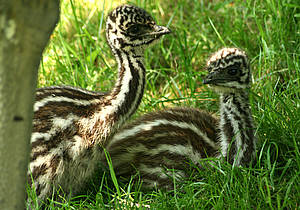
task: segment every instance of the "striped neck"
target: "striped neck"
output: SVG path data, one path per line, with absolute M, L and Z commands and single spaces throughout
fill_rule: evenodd
M 249 104 L 249 93 L 241 91 L 240 92 L 230 93 L 225 93 L 221 94 L 220 101 L 220 135 L 221 151 L 223 156 L 232 164 L 236 166 L 243 165 L 250 162 L 253 158 L 255 154 L 256 140 L 254 133 L 254 128 L 252 116 L 251 111 Z
M 106 98 L 111 100 L 111 104 L 112 108 L 110 114 L 115 116 L 117 121 L 119 125 L 129 118 L 137 109 L 141 101 L 144 91 L 145 83 L 145 79 L 144 55 L 139 53 L 132 52 L 126 52 L 119 50 L 115 50 L 117 60 L 119 68 L 118 75 L 118 79 L 114 88 Z
M 145 68 L 143 62 L 143 56 L 129 52 L 129 53 L 119 50 L 114 49 L 113 51 L 116 57 L 118 64 L 118 78 L 115 87 L 99 101 L 99 104 L 95 107 L 93 115 L 90 115 L 85 118 L 81 119 L 79 124 L 86 142 L 89 146 L 95 143 L 102 145 L 106 145 L 106 139 L 114 133 L 137 109 L 141 101 L 143 95 L 145 83 Z

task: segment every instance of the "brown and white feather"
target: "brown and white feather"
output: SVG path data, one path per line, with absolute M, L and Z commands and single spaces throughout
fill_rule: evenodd
M 106 33 L 107 39 L 118 64 L 118 78 L 114 87 L 111 91 L 106 93 L 89 91 L 79 88 L 64 86 L 55 86 L 38 89 L 36 93 L 36 101 L 34 105 L 34 111 L 33 128 L 31 140 L 31 150 L 30 163 L 28 169 L 28 182 L 30 186 L 35 188 L 38 199 L 45 200 L 60 188 L 66 195 L 78 193 L 95 171 L 99 163 L 103 150 L 102 148 L 110 137 L 137 109 L 141 101 L 144 91 L 146 70 L 144 66 L 144 50 L 152 43 L 163 35 L 170 32 L 168 28 L 161 26 L 157 26 L 152 17 L 144 10 L 135 6 L 123 5 L 109 13 L 106 23 Z
M 172 179 L 170 177 L 175 176 L 176 179 L 188 176 L 187 169 L 189 161 L 199 165 L 200 160 L 207 157 L 223 157 L 235 166 L 246 165 L 254 158 L 255 152 L 256 139 L 254 135 L 254 126 L 249 101 L 248 90 L 251 84 L 251 77 L 249 62 L 246 53 L 236 48 L 223 48 L 212 55 L 207 63 L 207 68 L 210 74 L 205 78 L 204 83 L 209 85 L 220 94 L 220 119 L 209 113 L 193 108 L 174 108 L 146 114 L 135 121 L 125 126 L 113 136 L 106 147 L 111 157 L 113 166 L 117 175 L 128 177 L 138 172 L 145 188 L 159 187 L 168 189 L 173 187 Z M 177 170 L 171 172 L 165 168 Z

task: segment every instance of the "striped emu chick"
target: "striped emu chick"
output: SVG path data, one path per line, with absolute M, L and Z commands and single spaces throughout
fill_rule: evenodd
M 231 163 L 237 166 L 249 163 L 254 156 L 255 152 L 255 143 L 254 130 L 248 96 L 248 90 L 250 87 L 250 71 L 248 59 L 244 52 L 235 48 L 224 48 L 213 54 L 207 63 L 207 67 L 209 74 L 204 81 L 205 84 L 209 84 L 221 95 L 220 104 L 220 120 L 211 114 L 192 108 L 174 108 L 147 114 L 130 124 L 125 126 L 110 140 L 107 146 L 107 150 L 111 157 L 113 166 L 117 175 L 129 177 L 138 171 L 145 188 L 150 188 L 157 187 L 169 189 L 173 186 L 171 177 L 180 178 L 188 176 L 188 162 L 191 161 L 195 164 L 200 166 L 199 162 L 202 158 L 211 157 L 219 157 L 223 156 Z M 174 171 L 166 170 L 164 168 L 175 169 Z
M 257 140 L 254 134 L 255 127 L 254 126 L 249 100 L 249 91 L 251 87 L 251 77 L 250 64 L 247 55 L 239 49 L 235 48 L 224 48 L 212 55 L 207 63 L 207 67 L 209 74 L 203 81 L 204 84 L 209 84 L 220 96 L 220 123 L 219 121 L 221 154 L 219 156 L 227 157 L 226 158 L 228 162 L 236 166 L 247 165 L 255 158 L 256 142 Z
M 157 25 L 151 16 L 145 10 L 129 5 L 123 5 L 115 9 L 108 15 L 106 23 L 106 35 L 108 43 L 118 63 L 118 78 L 115 86 L 109 93 L 99 93 L 72 87 L 48 87 L 37 90 L 34 108 L 33 130 L 31 140 L 32 147 L 28 175 L 29 185 L 35 188 L 37 196 L 40 200 L 45 200 L 54 193 L 53 189 L 62 189 L 65 194 L 76 194 L 81 190 L 85 183 L 94 172 L 99 163 L 103 146 L 108 138 L 136 111 L 142 99 L 145 83 L 144 50 L 152 43 L 163 35 L 170 32 L 168 28 Z

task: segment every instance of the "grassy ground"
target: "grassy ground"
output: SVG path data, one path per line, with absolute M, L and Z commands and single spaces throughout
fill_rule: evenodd
M 94 187 L 94 192 L 84 196 L 63 202 L 62 209 L 89 208 L 93 209 L 130 207 L 125 203 L 118 202 L 117 197 L 147 205 L 154 209 L 276 209 L 300 209 L 300 155 L 299 151 L 300 139 L 300 7 L 296 0 L 236 1 L 222 1 L 176 0 L 172 1 L 146 0 L 131 1 L 150 12 L 161 25 L 170 25 L 174 33 L 165 37 L 160 43 L 146 52 L 146 62 L 148 82 L 141 106 L 133 118 L 147 112 L 173 106 L 190 106 L 213 111 L 218 111 L 217 96 L 204 86 L 201 81 L 206 73 L 203 69 L 206 59 L 211 53 L 224 46 L 235 46 L 246 50 L 251 60 L 253 75 L 253 84 L 251 102 L 259 140 L 257 154 L 258 162 L 254 167 L 234 170 L 227 164 L 219 165 L 212 169 L 199 170 L 196 174 L 191 175 L 195 181 L 188 181 L 184 184 L 178 184 L 176 190 L 169 192 L 156 191 L 144 193 L 131 183 L 113 184 L 110 173 L 105 173 L 99 176 Z M 44 86 L 64 84 L 86 88 L 92 90 L 108 90 L 113 86 L 116 75 L 116 65 L 105 40 L 105 16 L 108 10 L 124 1 L 74 1 L 64 0 L 61 4 L 61 21 L 52 36 L 39 71 L 39 87 Z M 53 207 L 54 203 L 50 203 L 49 208 Z

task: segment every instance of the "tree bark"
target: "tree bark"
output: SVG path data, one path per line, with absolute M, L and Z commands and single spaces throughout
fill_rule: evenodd
M 25 186 L 30 148 L 30 142 L 33 107 L 34 96 L 35 92 L 38 68 L 42 53 L 59 18 L 59 0 L 0 0 L 0 209 L 24 209 L 26 188 Z

